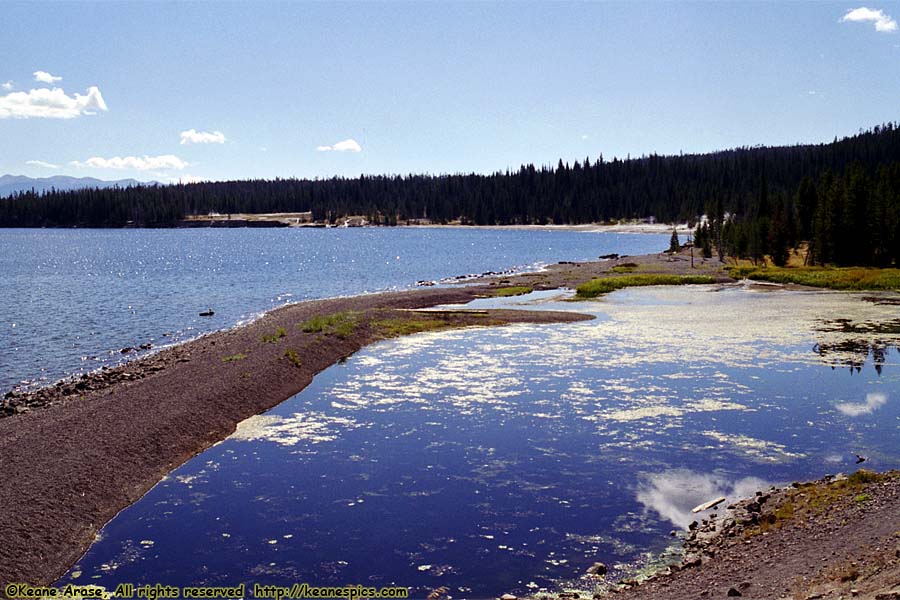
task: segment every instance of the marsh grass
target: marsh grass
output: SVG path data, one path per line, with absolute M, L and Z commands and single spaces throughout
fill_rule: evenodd
M 449 328 L 453 325 L 449 321 L 442 319 L 419 319 L 390 318 L 379 320 L 372 320 L 371 325 L 376 332 L 381 336 L 386 338 L 390 338 L 428 331 L 432 331 Z
M 590 299 L 620 289 L 628 287 L 662 285 L 710 284 L 715 283 L 715 279 L 709 276 L 689 275 L 645 274 L 638 275 L 626 275 L 614 277 L 596 278 L 577 287 L 576 299 Z
M 352 311 L 347 311 L 321 316 L 316 316 L 298 325 L 305 333 L 321 333 L 327 335 L 335 335 L 343 339 L 348 337 L 353 334 L 359 324 L 360 317 L 359 313 Z
M 734 266 L 726 267 L 731 277 L 738 279 L 744 278 L 783 284 L 794 284 L 840 290 L 900 290 L 900 269 L 895 268 L 829 267 L 769 267 Z
M 637 263 L 630 262 L 632 263 L 623 263 L 612 267 L 611 271 L 617 273 L 623 274 L 624 273 L 631 273 L 635 271 L 640 267 Z
M 522 295 L 530 293 L 534 291 L 532 287 L 528 286 L 511 286 L 497 289 L 493 291 L 493 297 L 510 297 Z

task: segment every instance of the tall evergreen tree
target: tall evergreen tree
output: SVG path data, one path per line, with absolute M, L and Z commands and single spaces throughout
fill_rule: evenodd
M 677 231 L 674 227 L 672 233 L 670 240 L 669 252 L 677 253 L 681 247 Z

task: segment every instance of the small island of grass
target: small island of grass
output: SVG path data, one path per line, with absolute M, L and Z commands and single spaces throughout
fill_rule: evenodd
M 663 285 L 708 284 L 717 282 L 714 277 L 703 275 L 640 274 L 642 275 L 629 275 L 614 277 L 605 277 L 595 278 L 578 286 L 576 292 L 576 299 L 590 299 L 622 288 L 642 286 Z
M 512 297 L 530 293 L 534 291 L 532 287 L 528 286 L 507 286 L 509 287 L 504 287 L 494 290 L 493 295 L 495 297 Z

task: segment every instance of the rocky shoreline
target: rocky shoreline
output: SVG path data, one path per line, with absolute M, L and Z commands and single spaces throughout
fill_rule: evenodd
M 691 524 L 683 539 L 683 556 L 680 562 L 664 568 L 643 581 L 631 580 L 621 582 L 612 590 L 617 597 L 632 599 L 669 598 L 674 599 L 740 597 L 754 599 L 789 598 L 803 600 L 858 598 L 862 600 L 895 600 L 900 598 L 900 472 L 877 473 L 862 470 L 850 475 L 828 475 L 816 481 L 758 491 L 754 496 L 729 505 L 722 510 L 710 509 L 702 519 Z

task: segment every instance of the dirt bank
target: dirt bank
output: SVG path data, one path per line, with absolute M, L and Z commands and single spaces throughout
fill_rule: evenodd
M 694 526 L 685 541 L 684 563 L 636 587 L 628 585 L 615 597 L 631 600 L 665 598 L 669 600 L 740 597 L 757 600 L 792 599 L 800 600 L 831 599 L 891 600 L 900 598 L 900 471 L 881 474 L 861 471 L 848 477 L 828 477 L 819 481 L 759 492 L 756 496 L 729 507 L 707 510 L 705 519 Z

